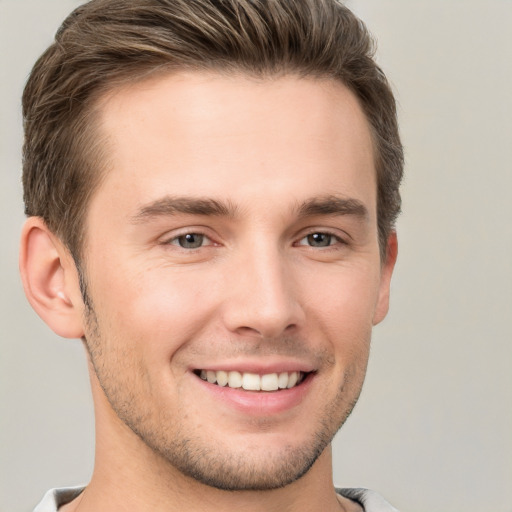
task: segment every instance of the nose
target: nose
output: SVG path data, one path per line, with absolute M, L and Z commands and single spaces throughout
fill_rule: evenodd
M 299 299 L 299 287 L 292 267 L 278 247 L 261 247 L 257 250 L 256 248 L 239 255 L 230 270 L 226 285 L 226 291 L 223 312 L 224 323 L 228 330 L 236 334 L 266 338 L 275 338 L 292 332 L 300 327 L 304 320 L 304 312 Z

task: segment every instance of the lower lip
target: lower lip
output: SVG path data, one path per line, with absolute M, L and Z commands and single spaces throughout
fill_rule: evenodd
M 246 391 L 241 388 L 231 388 L 227 386 L 223 387 L 203 380 L 194 374 L 192 374 L 195 379 L 202 388 L 214 398 L 245 414 L 257 416 L 265 416 L 277 414 L 290 410 L 299 405 L 304 399 L 311 387 L 315 375 L 310 372 L 299 385 L 289 389 L 278 390 L 270 392 L 259 391 Z

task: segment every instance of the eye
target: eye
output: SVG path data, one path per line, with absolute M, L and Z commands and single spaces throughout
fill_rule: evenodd
M 196 249 L 201 247 L 205 245 L 211 245 L 211 240 L 207 236 L 199 233 L 187 233 L 171 239 L 168 243 L 172 245 L 176 245 L 182 248 L 187 249 Z
M 311 247 L 327 247 L 343 242 L 340 238 L 334 235 L 329 233 L 319 232 L 314 232 L 306 236 L 299 241 L 299 245 L 307 245 Z

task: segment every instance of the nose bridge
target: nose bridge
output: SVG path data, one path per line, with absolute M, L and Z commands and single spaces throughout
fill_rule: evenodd
M 241 333 L 258 335 L 264 337 L 275 337 L 280 335 L 285 331 L 297 326 L 301 323 L 302 312 L 293 277 L 293 273 L 285 251 L 280 248 L 278 243 L 263 236 L 257 240 L 253 240 L 241 251 L 237 255 L 230 281 L 232 285 L 225 306 L 225 321 L 229 329 Z

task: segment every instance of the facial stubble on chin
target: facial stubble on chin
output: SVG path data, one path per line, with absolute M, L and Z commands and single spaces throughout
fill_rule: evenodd
M 337 394 L 319 415 L 316 428 L 309 441 L 298 446 L 286 445 L 278 451 L 266 452 L 255 446 L 251 447 L 251 458 L 243 446 L 237 451 L 228 449 L 224 446 L 217 446 L 211 438 L 194 435 L 176 422 L 176 418 L 180 418 L 188 411 L 173 411 L 172 415 L 167 411 L 153 411 L 146 406 L 150 402 L 136 392 L 140 387 L 137 382 L 145 379 L 145 369 L 140 365 L 131 366 L 132 374 L 126 371 L 127 366 L 116 353 L 113 358 L 103 342 L 101 326 L 86 285 L 86 281 L 82 277 L 81 281 L 85 310 L 86 335 L 83 340 L 98 381 L 112 409 L 118 417 L 152 452 L 156 457 L 189 478 L 216 489 L 230 491 L 261 491 L 281 488 L 295 482 L 307 473 L 332 440 L 352 411 L 359 397 L 366 367 L 347 373 L 345 382 L 350 382 L 358 374 L 364 373 L 356 390 L 351 389 L 347 397 L 346 385 L 342 385 Z

